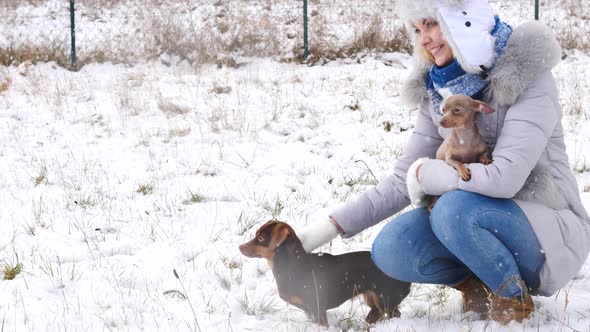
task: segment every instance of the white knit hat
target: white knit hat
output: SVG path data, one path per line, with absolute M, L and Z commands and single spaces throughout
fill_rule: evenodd
M 413 32 L 415 28 L 412 23 L 413 21 L 431 18 L 435 19 L 439 24 L 443 35 L 448 44 L 451 48 L 461 67 L 466 71 L 472 73 L 482 73 L 482 66 L 489 68 L 492 64 L 494 57 L 494 50 L 495 40 L 490 33 L 495 24 L 494 13 L 487 0 L 398 0 L 398 9 L 400 17 L 404 20 L 412 39 L 415 55 L 423 54 L 424 50 L 418 41 L 419 36 Z M 415 58 L 422 59 L 419 55 Z

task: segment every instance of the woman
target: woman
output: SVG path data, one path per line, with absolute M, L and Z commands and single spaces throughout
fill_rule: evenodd
M 350 237 L 402 210 L 410 204 L 410 198 L 427 194 L 441 196 L 430 214 L 423 206 L 397 216 L 383 228 L 374 241 L 372 255 L 376 264 L 388 275 L 405 281 L 448 285 L 462 291 L 464 311 L 478 312 L 504 324 L 525 319 L 535 310 L 531 295 L 551 296 L 572 279 L 585 261 L 590 247 L 590 219 L 580 200 L 577 184 L 569 165 L 564 142 L 558 94 L 551 70 L 559 61 L 561 52 L 558 43 L 547 28 L 536 22 L 527 23 L 514 29 L 494 16 L 487 0 L 401 0 L 399 11 L 412 35 L 416 65 L 403 88 L 405 99 L 419 107 L 414 131 L 403 154 L 398 159 L 391 175 L 353 201 L 333 212 L 328 219 L 308 225 L 299 235 L 308 252 L 338 236 Z M 469 164 L 471 181 L 462 181 L 456 170 L 442 161 L 433 158 L 448 130 L 440 126 L 440 105 L 445 95 L 466 94 L 490 104 L 497 112 L 478 116 L 479 129 L 492 149 L 493 164 Z M 548 168 L 549 180 L 566 201 L 566 208 L 553 208 L 551 192 L 542 200 L 515 199 L 533 169 L 541 165 Z M 409 189 L 405 183 L 416 183 Z

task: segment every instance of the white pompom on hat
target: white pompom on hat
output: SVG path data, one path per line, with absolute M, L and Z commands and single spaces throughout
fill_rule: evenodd
M 398 0 L 398 9 L 400 17 L 405 21 L 413 43 L 415 56 L 423 62 L 427 62 L 422 55 L 425 51 L 419 43 L 419 36 L 413 32 L 415 28 L 412 23 L 417 20 L 433 18 L 439 23 L 443 36 L 452 50 L 460 65 L 466 72 L 475 73 L 482 73 L 482 66 L 490 68 L 494 59 L 494 52 L 495 38 L 490 34 L 495 24 L 494 13 L 487 0 Z

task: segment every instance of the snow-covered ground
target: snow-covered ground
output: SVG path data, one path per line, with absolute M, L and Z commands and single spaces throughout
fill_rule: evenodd
M 308 320 L 302 311 L 280 300 L 271 270 L 265 260 L 245 258 L 237 247 L 251 238 L 258 227 L 271 218 L 287 221 L 297 230 L 326 216 L 331 211 L 389 174 L 413 127 L 415 110 L 401 105 L 398 92 L 411 60 L 407 54 L 389 53 L 336 61 L 320 66 L 282 63 L 266 58 L 239 58 L 237 67 L 194 66 L 173 56 L 161 56 L 158 60 L 130 65 L 90 64 L 73 73 L 52 63 L 0 67 L 0 279 L 7 267 L 23 266 L 14 280 L 0 280 L 0 331 L 160 330 L 231 331 L 312 331 L 323 330 Z M 401 306 L 402 317 L 380 322 L 369 328 L 375 331 L 468 331 L 473 330 L 590 331 L 590 266 L 587 262 L 574 280 L 553 297 L 534 297 L 537 309 L 530 320 L 505 326 L 461 313 L 459 292 L 431 285 L 416 285 Z M 590 85 L 590 56 L 571 50 L 553 72 L 560 87 L 568 152 L 584 204 L 590 210 Z M 363 319 L 368 309 L 359 298 L 328 312 L 331 329 L 365 330 Z M 357 250 L 368 250 L 384 222 L 348 240 L 337 239 L 319 250 L 336 254 Z
M 296 229 L 324 217 L 327 213 L 388 174 L 413 127 L 414 110 L 399 105 L 398 90 L 410 57 L 402 54 L 388 54 L 312 67 L 257 59 L 243 59 L 243 65 L 236 69 L 205 66 L 197 69 L 172 57 L 156 62 L 131 66 L 103 64 L 89 65 L 74 73 L 50 63 L 3 68 L 2 75 L 11 79 L 10 87 L 0 95 L 0 258 L 3 265 L 22 263 L 22 272 L 13 280 L 0 281 L 0 325 L 6 330 L 189 330 L 214 331 L 277 330 L 288 331 L 318 330 L 301 311 L 280 301 L 270 268 L 264 260 L 244 258 L 237 246 L 251 238 L 256 228 L 272 217 L 287 221 Z M 568 151 L 579 182 L 583 201 L 590 209 L 590 132 L 589 117 L 590 58 L 575 51 L 554 72 L 561 90 Z M 374 325 L 374 331 L 502 329 L 499 325 L 460 313 L 460 295 L 453 290 L 417 284 L 401 307 L 402 317 Z M 586 265 L 574 281 L 553 298 L 535 298 L 539 310 L 526 323 L 510 325 L 507 329 L 590 330 L 590 267 Z M 344 319 L 360 330 L 367 307 L 357 299 L 329 312 L 332 330 Z M 337 239 L 321 250 L 334 253 L 368 249 L 381 224 L 349 240 Z

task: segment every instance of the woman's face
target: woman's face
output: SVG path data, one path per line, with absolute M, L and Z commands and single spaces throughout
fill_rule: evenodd
M 429 53 L 434 59 L 435 64 L 441 67 L 450 64 L 453 60 L 453 52 L 447 43 L 444 39 L 438 22 L 433 19 L 420 19 L 412 22 L 415 28 L 415 32 L 418 36 L 418 41 L 425 51 Z

